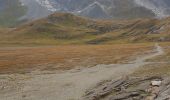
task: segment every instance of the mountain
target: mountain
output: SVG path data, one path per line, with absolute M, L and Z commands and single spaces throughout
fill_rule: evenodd
M 145 18 L 164 18 L 169 16 L 170 14 L 170 1 L 168 0 L 0 0 L 0 25 L 6 26 L 11 25 L 9 26 L 13 26 L 18 23 L 29 20 L 33 20 L 45 17 L 55 12 L 63 12 L 72 13 L 76 15 L 79 15 L 88 17 L 96 19 L 124 19 Z
M 0 26 L 12 26 L 17 24 L 23 21 L 23 20 L 20 19 L 20 17 L 24 16 L 26 11 L 26 8 L 20 4 L 22 3 L 17 0 L 0 0 Z
M 50 15 L 46 18 L 44 18 L 22 25 L 17 28 L 4 33 L 5 34 L 0 34 L 0 44 L 94 44 L 115 43 L 127 43 L 132 42 L 130 43 L 143 42 L 153 42 L 170 41 L 170 18 L 160 19 L 144 19 L 122 20 L 118 20 L 114 21 L 108 20 L 93 20 L 67 13 L 56 13 L 51 15 Z
M 44 11 L 43 15 L 48 14 L 49 14 L 49 12 L 55 12 L 57 11 L 62 12 L 66 12 L 73 13 L 79 15 L 87 16 L 93 18 L 119 18 L 117 19 L 124 18 L 139 18 L 157 17 L 161 18 L 164 17 L 169 16 L 170 12 L 169 13 L 170 5 L 170 1 L 168 0 L 21 0 L 21 1 L 24 5 L 28 7 L 29 10 L 34 9 L 34 13 L 37 13 L 37 15 L 41 15 L 42 10 Z M 41 10 L 39 9 L 40 7 L 41 9 Z M 48 13 L 47 11 L 45 10 L 48 10 Z M 40 10 L 35 10 L 38 9 Z M 28 14 L 29 16 L 29 11 Z

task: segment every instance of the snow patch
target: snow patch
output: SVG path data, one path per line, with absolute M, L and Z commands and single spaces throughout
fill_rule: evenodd
M 77 11 L 77 13 L 81 13 L 87 10 L 96 5 L 97 5 L 101 7 L 104 12 L 106 7 L 100 3 L 96 1 L 94 2 L 81 10 Z
M 153 0 L 152 1 L 150 0 L 135 0 L 135 3 L 150 10 L 159 18 L 163 18 L 168 16 L 170 16 L 165 13 L 165 11 L 164 6 L 166 5 L 161 2 L 155 2 L 160 4 L 159 5 L 162 4 L 161 5 L 163 6 L 158 6 L 157 4 L 155 4 Z
M 34 0 L 42 6 L 46 8 L 50 11 L 54 12 L 58 10 L 54 7 L 53 7 L 52 3 L 48 0 Z

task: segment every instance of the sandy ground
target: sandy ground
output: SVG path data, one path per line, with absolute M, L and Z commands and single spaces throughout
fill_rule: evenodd
M 152 53 L 139 57 L 134 61 L 130 62 L 126 64 L 118 64 L 102 65 L 98 65 L 90 68 L 76 69 L 71 70 L 62 72 L 54 72 L 56 73 L 48 72 L 33 71 L 32 73 L 20 75 L 22 74 L 1 75 L 0 78 L 0 100 L 82 100 L 84 94 L 86 90 L 95 86 L 99 83 L 105 80 L 114 79 L 116 79 L 115 80 L 119 78 L 127 75 L 134 72 L 138 67 L 148 64 L 149 63 L 144 61 L 147 59 L 153 58 L 155 57 L 163 54 L 164 52 L 162 48 L 158 45 L 155 45 L 155 48 Z

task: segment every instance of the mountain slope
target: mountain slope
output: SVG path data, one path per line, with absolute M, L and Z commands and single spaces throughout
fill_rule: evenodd
M 26 8 L 22 6 L 20 2 L 17 0 L 11 0 L 13 1 L 9 0 L 0 0 L 0 26 L 13 26 L 17 24 L 18 23 L 22 22 L 21 18 L 20 20 L 19 18 L 25 14 L 25 12 Z
M 7 26 L 13 26 L 20 22 L 34 20 L 41 18 L 47 17 L 49 15 L 55 12 L 63 12 L 72 13 L 76 15 L 79 15 L 88 17 L 96 19 L 124 19 L 145 18 L 164 18 L 169 16 L 170 14 L 170 4 L 169 0 L 11 0 L 0 0 L 0 17 L 1 15 L 0 21 L 0 25 Z
M 147 19 L 125 20 L 119 20 L 114 21 L 108 20 L 93 20 L 73 15 L 74 14 L 62 13 L 56 13 L 47 17 L 21 26 L 6 33 L 2 35 L 1 34 L 0 40 L 1 39 L 0 43 L 3 44 L 57 44 L 94 44 L 113 43 L 146 42 L 153 42 L 170 41 L 170 36 L 169 32 L 170 32 L 169 28 L 170 24 L 170 18 L 162 19 L 163 20 L 153 19 Z
M 170 15 L 169 8 L 170 2 L 167 0 L 80 0 L 82 1 L 78 0 L 30 0 L 27 4 L 28 0 L 22 0 L 20 1 L 26 5 L 24 6 L 26 6 L 31 9 L 40 9 L 36 6 L 43 8 L 41 9 L 46 9 L 50 12 L 57 12 L 55 11 L 63 12 L 67 12 L 76 14 L 81 15 L 87 16 L 93 18 L 132 18 L 136 17 L 139 18 L 158 17 L 160 18 L 169 16 Z M 34 13 L 37 13 L 37 15 L 40 13 L 35 10 Z M 44 13 L 45 15 L 45 11 L 48 16 L 49 12 L 48 14 L 45 10 Z
M 67 40 L 70 42 L 75 40 L 76 38 L 76 41 L 81 40 L 81 37 L 85 37 L 89 35 L 94 35 L 89 33 L 96 33 L 95 30 L 89 28 L 85 26 L 87 23 L 86 19 L 69 14 L 58 13 L 56 14 L 50 15 L 49 17 L 44 19 L 38 20 L 34 22 L 29 23 L 19 27 L 20 28 L 15 29 L 10 32 L 5 34 L 3 37 L 1 35 L 1 39 L 7 41 L 4 39 L 10 40 L 12 41 L 8 41 L 8 42 L 31 43 L 40 43 L 40 44 L 44 42 L 45 44 L 49 42 L 53 44 L 60 42 L 60 41 L 64 43 L 65 42 L 67 42 Z

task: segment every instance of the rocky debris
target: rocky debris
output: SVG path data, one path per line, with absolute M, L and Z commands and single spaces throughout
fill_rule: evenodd
M 100 84 L 94 88 L 87 91 L 85 97 L 84 95 L 85 100 L 101 100 L 99 99 L 106 100 L 156 100 L 154 99 L 161 100 L 165 100 L 163 99 L 156 99 L 161 95 L 165 94 L 170 95 L 170 84 L 169 85 L 168 87 L 167 82 L 169 82 L 170 83 L 170 80 L 164 79 L 163 79 L 160 77 L 154 76 L 156 77 L 146 77 L 142 78 L 136 77 L 132 77 L 121 79 L 115 81 L 115 80 L 108 81 L 101 84 Z M 169 100 L 168 98 L 167 100 Z
M 17 83 L 19 82 L 12 80 L 7 79 L 3 80 L 0 80 L 0 92 L 1 94 L 5 93 L 9 93 L 15 90 L 20 90 L 21 89 L 23 85 L 21 83 Z
M 154 80 L 153 81 L 152 79 L 151 84 L 148 90 L 147 91 L 150 95 L 149 94 L 146 98 L 146 100 L 153 100 L 157 98 L 159 94 L 160 90 L 160 87 L 162 83 L 162 80 L 158 79 Z
M 132 97 L 134 98 L 132 99 L 137 99 L 138 100 L 142 98 L 140 95 L 140 93 L 136 91 L 131 91 L 133 92 L 129 92 L 116 95 L 112 97 L 111 96 L 109 100 L 123 100 L 128 99 Z
M 170 100 L 170 78 L 165 78 L 163 82 L 162 83 L 161 87 L 159 88 L 161 88 L 157 98 L 156 100 Z
M 86 92 L 86 94 L 85 99 L 92 100 L 97 100 L 106 96 L 110 94 L 110 92 L 111 94 L 113 90 L 116 91 L 120 91 L 122 87 L 119 87 L 126 81 L 122 79 L 122 80 L 113 81 L 115 80 L 111 81 L 109 81 L 105 83 L 101 84 L 97 84 L 99 85 L 95 87 L 96 88 Z
M 160 87 L 158 86 L 150 86 L 148 90 L 146 92 L 150 94 L 146 97 L 146 100 L 153 100 L 157 98 L 160 91 Z

